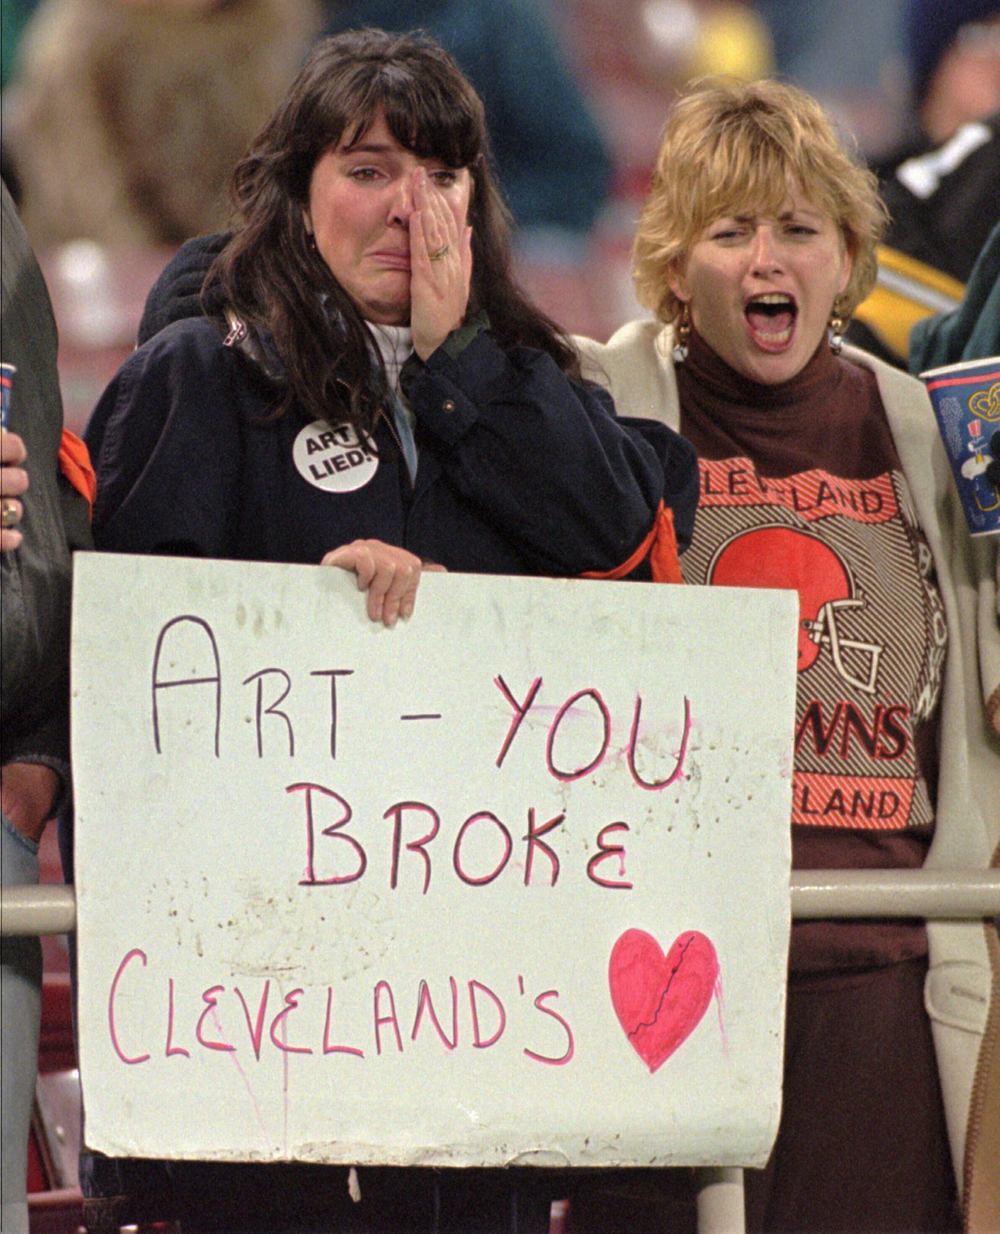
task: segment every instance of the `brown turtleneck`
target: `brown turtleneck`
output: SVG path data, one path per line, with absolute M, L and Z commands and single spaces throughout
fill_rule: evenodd
M 811 635 L 800 634 L 792 865 L 798 869 L 920 867 L 933 830 L 940 647 L 934 639 L 936 586 L 917 563 L 929 560 L 913 518 L 906 515 L 909 499 L 873 372 L 833 355 L 824 340 L 798 376 L 777 386 L 759 385 L 734 372 L 692 331 L 687 359 L 677 366 L 682 432 L 699 451 L 702 496 L 693 541 L 682 562 L 687 582 L 738 582 L 766 576 L 765 586 L 796 586 Z M 791 967 L 797 971 L 818 972 L 888 963 L 922 953 L 927 948 L 922 922 L 798 922 L 793 932 Z
M 867 479 L 900 468 L 873 372 L 834 356 L 824 340 L 799 375 L 780 385 L 766 386 L 744 378 L 720 359 L 693 330 L 687 360 L 676 368 L 681 411 L 680 429 L 704 459 L 717 459 L 738 456 L 751 458 L 761 476 L 784 477 L 817 468 L 844 478 Z

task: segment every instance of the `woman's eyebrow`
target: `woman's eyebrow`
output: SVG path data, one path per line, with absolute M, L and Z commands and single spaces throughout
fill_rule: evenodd
M 347 154 L 361 153 L 374 154 L 381 154 L 393 152 L 395 146 L 385 142 L 368 142 L 362 141 L 342 148 L 340 153 Z

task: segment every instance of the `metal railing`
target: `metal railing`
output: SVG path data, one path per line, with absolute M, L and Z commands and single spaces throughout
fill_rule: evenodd
M 794 871 L 790 880 L 792 917 L 800 919 L 839 917 L 921 917 L 933 919 L 966 920 L 1000 916 L 1000 870 L 897 870 Z M 60 934 L 75 930 L 76 907 L 73 887 L 60 885 L 39 885 L 0 889 L 0 933 L 5 935 Z M 697 1217 L 699 1234 L 745 1234 L 743 1170 L 735 1167 L 702 1167 L 697 1173 Z
M 968 920 L 1000 915 L 1000 870 L 964 870 L 889 869 L 883 870 L 822 870 L 794 871 L 790 879 L 792 916 L 797 919 L 887 917 L 915 917 Z M 57 934 L 73 932 L 76 920 L 75 895 L 70 885 L 35 885 L 0 889 L 0 933 L 6 935 Z

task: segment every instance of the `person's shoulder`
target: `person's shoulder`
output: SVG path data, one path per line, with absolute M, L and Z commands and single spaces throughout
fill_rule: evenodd
M 222 323 L 217 319 L 201 315 L 177 320 L 169 324 L 136 350 L 141 350 L 145 347 L 154 348 L 158 345 L 164 350 L 191 348 L 205 348 L 212 350 L 225 347 Z
M 581 355 L 581 370 L 584 377 L 610 391 L 619 416 L 635 416 L 660 420 L 676 430 L 680 418 L 673 358 L 674 335 L 673 328 L 653 319 L 640 319 L 625 324 L 604 344 L 578 338 L 573 340 Z
M 854 367 L 873 374 L 881 381 L 890 382 L 902 389 L 922 388 L 922 383 L 906 371 L 863 348 L 850 344 L 845 344 L 840 356 L 841 361 L 849 368 Z
M 190 318 L 170 324 L 128 357 L 96 405 L 83 435 L 98 475 L 99 485 L 107 490 L 100 503 L 105 510 L 112 492 L 120 495 L 123 483 L 132 483 L 158 450 L 161 458 L 175 458 L 188 449 L 202 449 L 208 441 L 214 451 L 226 450 L 238 439 L 240 419 L 257 408 L 243 386 L 234 384 L 232 350 L 225 345 L 219 326 L 211 320 Z
M 573 336 L 571 341 L 580 356 L 584 375 L 601 384 L 607 384 L 605 373 L 620 363 L 634 363 L 640 359 L 656 363 L 670 361 L 673 342 L 672 329 L 655 319 L 639 319 L 623 324 L 604 344 L 586 336 Z
M 229 369 L 226 359 L 227 348 L 218 325 L 206 318 L 191 318 L 172 323 L 132 353 L 121 366 L 94 410 L 84 437 L 93 455 L 110 424 L 144 422 L 162 425 L 171 413 L 176 417 L 188 403 L 195 412 L 206 402 L 217 408 L 221 400 L 218 395 Z
M 887 411 L 903 414 L 909 412 L 923 416 L 930 411 L 929 397 L 923 382 L 906 371 L 858 347 L 845 345 L 841 357 L 846 372 L 850 375 L 851 365 L 858 369 L 862 378 L 870 374 L 876 381 L 879 395 Z
M 647 349 L 658 348 L 662 342 L 663 337 L 671 334 L 671 329 L 662 322 L 652 318 L 641 318 L 626 323 L 619 327 L 604 344 L 582 336 L 574 336 L 574 343 L 583 349 L 596 354 L 614 354 L 622 350 Z
M 216 364 L 230 352 L 225 340 L 221 323 L 206 317 L 191 317 L 172 322 L 135 349 L 124 367 L 147 371 L 153 368 L 197 367 Z
M 230 233 L 217 233 L 210 235 L 196 236 L 185 241 L 164 267 L 148 294 L 137 332 L 137 343 L 142 345 L 174 321 L 203 316 L 202 289 L 206 275 L 214 259 L 231 238 Z M 222 309 L 221 292 L 217 287 L 208 290 L 206 302 L 209 314 Z

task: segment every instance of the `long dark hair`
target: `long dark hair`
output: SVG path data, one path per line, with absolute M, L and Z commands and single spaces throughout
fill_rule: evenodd
M 211 267 L 205 285 L 220 284 L 225 299 L 259 344 L 262 330 L 269 333 L 286 372 L 276 415 L 298 402 L 315 416 L 332 422 L 350 421 L 366 435 L 374 426 L 386 393 L 384 374 L 373 370 L 370 334 L 356 306 L 309 241 L 303 218 L 314 164 L 332 145 L 359 140 L 381 113 L 393 138 L 420 158 L 436 158 L 452 169 L 469 168 L 473 182 L 468 219 L 472 229 L 473 267 L 468 312 L 486 311 L 493 332 L 504 346 L 528 345 L 549 353 L 565 373 L 579 374 L 575 353 L 557 326 L 530 303 L 514 281 L 510 251 L 510 217 L 494 184 L 482 101 L 449 55 L 435 41 L 421 33 L 400 36 L 366 28 L 323 40 L 315 46 L 285 98 L 235 169 L 231 189 L 235 212 L 235 234 Z

